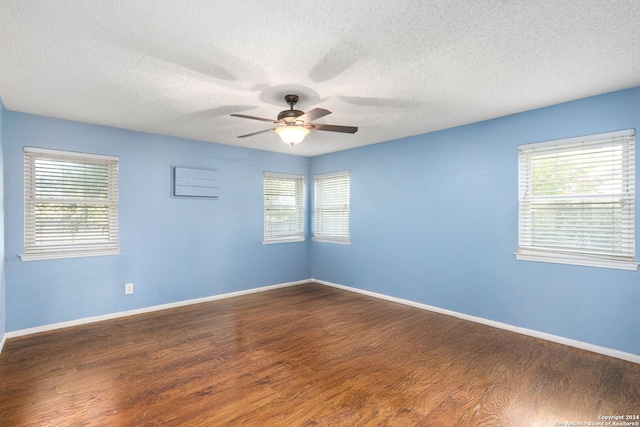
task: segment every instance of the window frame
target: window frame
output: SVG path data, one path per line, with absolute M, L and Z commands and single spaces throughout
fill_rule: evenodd
M 301 242 L 305 240 L 305 222 L 304 199 L 304 175 L 269 172 L 264 172 L 263 177 L 263 237 L 262 244 L 273 244 L 297 242 Z M 270 209 L 294 209 L 298 228 L 294 233 L 286 234 L 268 233 L 268 213 Z M 267 186 L 267 179 L 292 181 L 295 186 L 294 194 L 295 202 L 291 204 L 268 203 Z
M 633 129 L 604 133 L 573 138 L 520 145 L 518 163 L 518 249 L 515 255 L 518 260 L 545 262 L 628 270 L 638 270 L 635 253 L 635 133 Z M 612 224 L 616 212 L 620 212 L 620 229 L 619 236 L 611 232 L 610 237 L 621 239 L 620 249 L 603 250 L 597 251 L 595 247 L 578 249 L 549 245 L 536 245 L 533 240 L 532 224 L 535 206 L 558 206 L 569 203 L 593 209 L 591 200 L 607 200 L 612 204 L 619 200 L 620 208 L 610 212 Z M 582 154 L 572 154 L 575 159 L 588 155 L 589 150 L 600 149 L 609 149 L 619 144 L 622 155 L 619 168 L 614 170 L 620 174 L 620 190 L 607 194 L 597 193 L 591 194 L 578 192 L 559 195 L 535 195 L 533 190 L 534 182 L 532 160 L 534 156 L 554 155 L 558 157 L 583 150 Z M 581 185 L 603 185 L 596 180 L 582 181 Z M 594 234 L 580 234 L 584 238 L 597 236 Z M 599 217 L 590 215 L 589 219 Z M 587 232 L 593 230 L 587 227 Z M 575 232 L 576 228 L 569 228 Z
M 24 147 L 24 205 L 23 209 L 24 219 L 24 253 L 19 255 L 22 261 L 26 261 L 112 255 L 120 254 L 119 241 L 119 197 L 118 193 L 119 157 L 31 147 Z M 59 242 L 43 244 L 43 234 L 38 234 L 37 219 L 37 204 L 76 205 L 105 206 L 107 213 L 105 239 L 101 242 L 73 242 L 69 234 L 61 233 Z M 64 196 L 50 197 L 38 196 L 36 175 L 37 169 L 36 163 L 38 160 L 75 163 L 85 166 L 90 165 L 97 165 L 106 166 L 107 178 L 105 183 L 107 190 L 106 197 L 96 198 L 91 198 L 87 196 L 73 197 L 68 193 Z M 58 173 L 63 174 L 61 165 Z
M 340 171 L 329 173 L 319 174 L 314 176 L 314 233 L 312 241 L 346 245 L 351 245 L 350 214 L 350 171 Z M 322 193 L 327 190 L 319 187 L 335 179 L 346 179 L 346 200 L 336 204 L 329 204 L 324 202 L 325 198 Z M 322 213 L 326 210 L 334 213 L 346 213 L 346 218 L 341 225 L 339 218 L 336 222 L 334 215 L 334 220 L 330 225 L 324 222 L 325 215 Z M 332 225 L 347 229 L 346 233 L 338 234 L 322 231 Z

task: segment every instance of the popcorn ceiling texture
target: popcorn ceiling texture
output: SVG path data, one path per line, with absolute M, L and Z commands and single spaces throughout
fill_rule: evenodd
M 433 131 L 640 85 L 640 3 L 636 0 L 542 0 L 530 2 L 447 0 L 431 1 L 391 0 L 265 1 L 123 0 L 71 1 L 1 0 L 0 5 L 0 97 L 9 110 L 128 129 L 307 156 L 311 156 Z M 283 98 L 288 92 L 301 95 L 297 109 L 327 108 L 334 113 L 317 122 L 360 127 L 355 135 L 313 131 L 302 144 L 291 148 L 271 132 L 239 140 L 236 136 L 269 128 L 269 123 L 229 117 L 234 112 L 275 119 L 279 111 L 287 108 Z

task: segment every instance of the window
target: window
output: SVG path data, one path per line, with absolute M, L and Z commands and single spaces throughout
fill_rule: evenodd
M 350 177 L 349 172 L 339 172 L 337 173 L 325 174 L 315 176 L 315 201 L 314 224 L 314 240 L 316 241 L 345 244 L 350 244 L 349 220 L 350 202 Z
M 304 237 L 303 187 L 303 176 L 271 173 L 264 173 L 264 238 L 263 243 L 277 243 L 303 241 Z
M 24 252 L 21 256 L 22 261 L 46 259 L 118 254 L 118 158 L 114 157 L 25 147 L 24 166 Z
M 636 270 L 635 255 L 635 174 L 634 131 L 630 130 L 577 138 L 524 145 L 519 147 L 519 249 L 515 256 L 519 259 Z

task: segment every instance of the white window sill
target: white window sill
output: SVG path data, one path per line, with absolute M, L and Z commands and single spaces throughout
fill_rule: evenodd
M 516 252 L 514 257 L 518 260 L 554 263 L 574 265 L 595 267 L 617 269 L 636 271 L 638 267 L 638 263 L 630 261 L 622 261 L 597 258 L 582 257 L 559 254 L 546 254 L 527 252 Z
M 287 243 L 298 242 L 302 242 L 306 239 L 304 237 L 300 238 L 301 237 L 295 237 L 297 238 L 279 239 L 267 240 L 263 240 L 262 243 L 264 245 L 274 244 Z
M 345 245 L 351 245 L 351 243 L 350 239 L 341 238 L 319 237 L 314 237 L 311 239 L 315 242 L 327 243 Z
M 118 255 L 121 249 L 117 248 L 115 249 L 111 249 L 87 251 L 67 251 L 51 252 L 31 253 L 19 254 L 21 261 L 28 261 L 45 260 L 54 259 L 77 258 L 82 257 L 103 256 Z

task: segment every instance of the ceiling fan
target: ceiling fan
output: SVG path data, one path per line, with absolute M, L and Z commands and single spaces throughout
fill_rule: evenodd
M 277 127 L 247 134 L 238 136 L 237 138 L 243 138 L 267 132 L 274 131 L 279 135 L 284 142 L 293 145 L 301 142 L 311 129 L 325 131 L 344 133 L 354 133 L 358 131 L 358 127 L 312 123 L 312 121 L 330 114 L 332 112 L 321 108 L 316 108 L 306 113 L 302 111 L 294 109 L 294 105 L 298 102 L 298 95 L 290 94 L 285 96 L 285 100 L 291 109 L 281 111 L 275 121 L 270 119 L 241 114 L 231 114 L 231 116 L 255 120 L 276 123 Z

